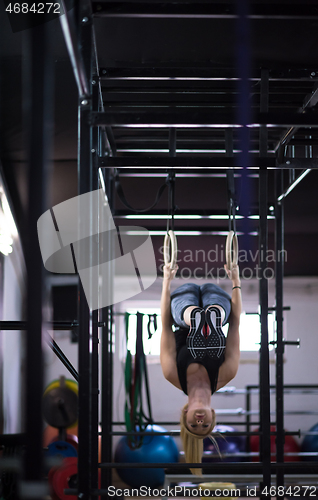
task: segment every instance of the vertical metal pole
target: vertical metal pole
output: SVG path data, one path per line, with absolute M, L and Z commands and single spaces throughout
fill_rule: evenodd
M 92 433 L 91 410 L 91 373 L 90 338 L 92 326 L 91 316 L 83 288 L 80 281 L 79 286 L 79 335 L 78 358 L 79 382 L 79 405 L 78 436 L 79 440 L 78 457 L 78 487 L 79 497 L 83 500 L 90 499 L 91 473 L 91 443 Z M 79 98 L 79 129 L 78 152 L 78 191 L 79 195 L 89 192 L 93 189 L 92 146 L 92 135 L 89 123 L 89 115 L 92 110 L 91 84 L 92 76 L 92 18 L 86 10 L 86 6 L 81 2 L 79 6 L 79 42 L 85 68 L 90 84 L 90 95 Z M 81 234 L 81 221 L 79 221 L 80 227 Z
M 23 493 L 35 498 L 45 496 L 40 483 L 43 479 L 42 458 L 42 428 L 43 424 L 42 409 L 43 380 L 42 339 L 42 324 L 45 319 L 44 315 L 45 299 L 45 288 L 44 269 L 39 246 L 37 231 L 37 219 L 47 210 L 48 196 L 47 181 L 49 170 L 48 158 L 52 128 L 53 76 L 53 69 L 50 51 L 50 44 L 47 32 L 47 25 L 43 24 L 33 28 L 29 34 L 29 44 L 30 54 L 26 76 L 28 88 L 27 112 L 29 136 L 28 197 L 28 209 L 26 255 L 27 279 L 27 315 L 28 325 L 26 337 L 26 379 L 25 383 L 26 399 L 25 419 L 26 447 L 24 458 L 24 483 L 22 487 Z
M 91 489 L 98 489 L 98 453 L 99 409 L 99 355 L 98 319 L 98 309 L 92 312 L 91 365 L 91 450 Z M 98 170 L 97 166 L 98 160 L 98 155 L 99 129 L 95 127 L 92 131 L 93 160 L 92 169 L 92 190 L 97 190 L 99 186 L 98 177 Z M 92 105 L 95 112 L 99 110 L 98 104 L 99 104 L 98 86 L 95 82 L 92 89 L 93 91 L 93 101 Z M 101 215 L 93 212 L 92 216 L 96 218 Z M 93 80 L 97 83 L 97 77 Z M 99 234 L 94 237 L 99 238 Z M 95 286 L 99 286 L 97 282 Z
M 78 490 L 82 500 L 89 499 L 90 477 L 90 469 L 89 464 L 91 463 L 90 448 L 91 429 L 90 412 L 91 403 L 90 396 L 91 383 L 90 376 L 90 340 L 91 318 L 90 312 L 82 284 L 79 281 L 79 327 L 78 362 L 79 382 L 78 433 L 79 442 L 78 453 Z M 88 116 L 87 111 L 80 107 L 79 114 L 80 134 L 79 169 L 79 195 L 89 191 L 90 179 L 90 167 L 91 153 L 90 128 L 87 123 Z
M 270 384 L 269 361 L 268 336 L 268 280 L 266 276 L 267 266 L 268 234 L 267 214 L 268 212 L 268 174 L 266 168 L 261 168 L 259 175 L 259 210 L 260 214 L 259 229 L 259 252 L 260 282 L 259 286 L 260 306 L 261 339 L 260 358 L 260 407 L 261 427 L 262 435 L 260 440 L 262 453 L 261 458 L 263 465 L 263 481 L 261 488 L 270 487 L 271 481 L 270 465 L 271 461 L 270 422 Z M 268 112 L 269 102 L 268 103 L 269 87 L 269 74 L 267 70 L 262 70 L 261 77 L 261 89 L 260 112 Z M 260 156 L 267 156 L 267 148 L 268 134 L 266 126 L 260 126 Z M 261 498 L 266 498 L 266 495 L 262 495 Z
M 246 414 L 246 432 L 249 433 L 250 431 L 250 420 L 251 420 L 250 416 L 251 404 L 251 390 L 249 386 L 246 386 L 245 404 Z M 250 453 L 250 437 L 247 433 L 246 446 L 246 451 Z
M 102 404 L 102 462 L 111 462 L 112 454 L 112 439 L 111 435 L 112 427 L 112 395 L 113 365 L 113 355 L 112 351 L 113 339 L 113 307 L 109 306 L 101 309 L 102 320 L 105 325 L 102 329 Z M 107 195 L 110 208 L 113 209 L 113 199 L 112 195 L 113 187 L 113 182 L 111 177 L 111 173 L 109 169 L 104 169 L 104 177 Z M 111 485 L 112 470 L 109 468 L 101 470 L 101 487 L 104 489 Z M 109 271 L 109 286 L 112 286 L 111 280 L 112 278 L 112 271 L 110 266 Z M 111 247 L 105 250 L 111 255 Z M 111 245 L 110 239 L 108 239 L 108 244 Z
M 283 365 L 284 346 L 283 339 L 283 287 L 284 265 L 284 200 L 280 201 L 276 200 L 283 191 L 283 171 L 275 171 L 276 204 L 275 209 L 276 224 L 275 229 L 275 252 L 276 270 L 275 268 L 276 278 L 275 288 L 276 294 L 276 328 L 277 332 L 276 357 L 276 429 L 277 433 L 276 440 L 276 458 L 277 462 L 284 462 L 284 444 L 285 440 L 284 427 L 284 388 Z M 277 486 L 284 486 L 284 471 L 278 468 L 277 473 L 276 482 Z
M 271 483 L 270 464 L 271 459 L 270 440 L 270 393 L 269 382 L 270 380 L 269 367 L 268 330 L 268 282 L 266 276 L 266 254 L 268 246 L 267 224 L 268 182 L 266 168 L 261 168 L 259 179 L 259 197 L 260 213 L 259 236 L 259 245 L 260 257 L 259 262 L 260 280 L 259 285 L 260 307 L 261 338 L 260 357 L 260 411 L 262 436 L 260 441 L 262 450 L 261 459 L 263 463 L 263 483 L 260 485 L 262 490 L 266 485 L 269 489 Z M 260 498 L 266 498 L 265 494 Z

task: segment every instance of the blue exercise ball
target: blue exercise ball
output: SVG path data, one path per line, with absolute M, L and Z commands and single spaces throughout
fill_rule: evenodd
M 243 436 L 233 436 L 227 435 L 223 437 L 221 436 L 213 435 L 218 445 L 221 455 L 221 458 L 215 445 L 209 438 L 205 438 L 203 442 L 204 449 L 205 455 L 202 460 L 204 462 L 216 462 L 220 461 L 229 462 L 239 462 L 244 461 L 246 457 L 240 456 L 222 456 L 224 454 L 235 454 L 246 451 L 246 438 Z M 216 425 L 213 430 L 213 434 L 216 433 L 221 434 L 227 432 L 234 432 L 238 430 L 228 425 Z
M 44 457 L 48 459 L 48 462 L 45 462 L 44 468 L 46 473 L 48 473 L 52 465 L 50 462 L 50 458 L 57 458 L 62 459 L 70 457 L 77 457 L 78 453 L 75 447 L 71 444 L 65 441 L 58 440 L 49 444 L 45 452 Z
M 114 459 L 116 463 L 159 463 L 178 462 L 178 449 L 173 437 L 159 434 L 167 430 L 157 425 L 147 426 L 146 432 L 157 432 L 158 435 L 152 435 L 143 437 L 142 444 L 139 448 L 132 449 L 129 445 L 129 441 L 127 436 L 123 436 L 118 443 L 116 447 Z M 129 486 L 137 488 L 144 486 L 152 488 L 156 488 L 162 486 L 165 478 L 164 469 L 156 468 L 138 468 L 124 469 L 118 468 L 117 472 L 120 478 Z
M 52 457 L 63 458 L 61 459 L 68 457 L 77 457 L 78 455 L 77 451 L 73 445 L 65 441 L 59 440 L 58 440 L 49 444 L 47 449 L 46 456 Z
M 317 432 L 317 435 L 306 435 L 301 445 L 301 452 L 314 452 L 318 453 L 318 423 L 311 428 L 310 428 L 309 432 Z M 318 457 L 316 456 L 304 456 L 303 455 L 302 460 L 307 461 L 317 461 Z

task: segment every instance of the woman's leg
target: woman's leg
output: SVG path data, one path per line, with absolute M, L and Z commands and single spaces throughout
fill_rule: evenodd
M 199 307 L 200 303 L 200 287 L 197 285 L 189 283 L 179 286 L 175 291 L 171 293 L 171 313 L 174 320 L 176 324 L 183 328 L 188 328 L 190 325 L 190 314 L 193 309 Z
M 197 306 L 190 306 L 184 311 L 183 315 L 183 319 L 186 324 L 186 325 L 191 326 L 191 313 L 195 308 L 196 310 Z
M 231 299 L 230 295 L 218 286 L 210 283 L 200 286 L 201 297 L 202 303 L 202 307 L 206 310 L 211 307 L 216 307 L 220 309 L 221 313 L 222 325 L 225 325 L 228 321 L 229 316 L 231 311 Z
M 223 326 L 225 319 L 225 311 L 223 307 L 217 304 L 212 304 L 206 308 L 206 312 L 208 311 L 212 311 L 214 307 L 215 308 L 219 309 L 221 314 L 221 323 Z
M 207 347 L 208 355 L 213 359 L 220 359 L 224 353 L 226 343 L 224 334 L 221 327 L 227 322 L 231 309 L 231 297 L 223 290 L 218 286 L 210 283 L 204 285 L 200 288 L 202 304 L 206 312 L 205 317 L 207 325 Z

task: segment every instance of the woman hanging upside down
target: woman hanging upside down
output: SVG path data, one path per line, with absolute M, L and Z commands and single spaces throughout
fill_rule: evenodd
M 182 408 L 181 417 L 181 435 L 187 463 L 198 463 L 202 461 L 203 447 L 203 438 L 210 436 L 216 421 L 215 412 L 211 405 L 211 397 L 213 393 L 229 383 L 236 375 L 238 368 L 240 355 L 239 344 L 239 326 L 242 302 L 239 269 L 237 265 L 230 270 L 224 266 L 228 276 L 232 281 L 232 297 L 218 286 L 210 283 L 200 286 L 189 283 L 183 284 L 170 294 L 170 284 L 177 271 L 168 264 L 164 266 L 164 272 L 161 302 L 161 311 L 162 329 L 160 359 L 162 370 L 165 377 L 170 383 L 188 395 L 188 403 Z M 226 339 L 221 327 L 229 323 L 228 333 Z M 195 474 L 201 474 L 201 469 L 190 469 Z M 171 329 L 175 324 L 175 332 Z

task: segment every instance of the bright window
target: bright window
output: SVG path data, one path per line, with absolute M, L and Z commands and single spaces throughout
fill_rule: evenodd
M 260 318 L 258 314 L 254 313 L 250 314 L 242 313 L 240 321 L 240 351 L 259 351 L 260 347 L 261 332 L 260 331 Z M 275 332 L 275 317 L 273 313 L 268 313 L 268 333 L 269 341 L 273 341 Z M 273 350 L 273 345 L 269 345 L 269 350 Z

